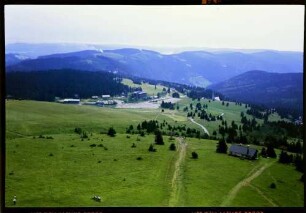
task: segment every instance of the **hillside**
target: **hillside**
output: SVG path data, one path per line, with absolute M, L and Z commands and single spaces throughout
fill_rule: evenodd
M 11 199 L 16 194 L 18 199 L 17 207 L 86 207 L 91 206 L 106 207 L 131 206 L 138 207 L 197 206 L 218 207 L 222 206 L 283 207 L 303 207 L 303 191 L 304 185 L 299 179 L 301 175 L 293 166 L 277 163 L 276 159 L 260 157 L 257 161 L 244 160 L 224 154 L 220 154 L 215 151 L 217 141 L 187 137 L 183 140 L 179 137 L 171 140 L 169 136 L 164 136 L 165 145 L 154 145 L 156 152 L 149 152 L 148 148 L 154 141 L 154 135 L 125 134 L 126 128 L 131 125 L 135 127 L 139 122 L 154 118 L 162 123 L 164 119 L 170 125 L 185 123 L 171 116 L 160 114 L 160 110 L 151 110 L 102 108 L 89 106 L 68 105 L 46 102 L 9 100 L 6 104 L 6 183 L 5 204 L 8 208 L 13 206 Z M 88 133 L 88 139 L 83 139 L 74 131 L 77 126 Z M 118 131 L 116 137 L 110 137 L 104 133 L 112 126 Z M 97 202 L 91 198 L 95 195 L 102 196 L 102 202 Z M 176 145 L 178 151 L 172 151 L 168 148 L 172 142 Z M 198 153 L 199 159 L 190 158 L 193 151 Z M 277 188 L 272 190 L 269 186 L 272 182 L 277 184 Z M 225 111 L 226 116 L 230 111 Z
M 303 68 L 303 53 L 297 52 L 265 51 L 252 53 L 229 51 L 221 52 L 195 51 L 188 51 L 175 54 L 162 54 L 158 52 L 149 50 L 130 48 L 107 50 L 85 50 L 76 52 L 52 54 L 38 57 L 37 59 L 26 60 L 14 65 L 6 64 L 7 71 L 29 71 L 55 69 L 79 69 L 89 71 L 101 71 L 105 70 L 122 74 L 158 80 L 202 86 L 206 86 L 212 83 L 217 83 L 243 73 L 249 70 L 266 70 L 270 72 L 285 73 L 302 72 Z
M 282 107 L 295 109 L 301 112 L 303 111 L 303 73 L 286 73 L 282 74 L 278 73 L 270 73 L 262 71 L 250 71 L 243 74 L 239 75 L 221 83 L 215 84 L 210 86 L 211 89 L 218 91 L 223 94 L 228 98 L 248 103 L 263 104 L 272 107 Z
M 105 72 L 104 73 L 98 72 L 88 72 L 77 70 L 51 70 L 43 72 L 36 71 L 34 72 L 11 72 L 6 74 L 6 94 L 18 99 L 27 99 L 45 101 L 54 101 L 54 97 L 71 98 L 77 96 L 81 98 L 87 98 L 96 95 L 109 94 L 111 96 L 129 92 L 129 87 L 120 83 L 121 80 L 116 78 L 117 76 L 111 73 Z

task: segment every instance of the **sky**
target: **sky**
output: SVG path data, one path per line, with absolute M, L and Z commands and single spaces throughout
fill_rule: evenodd
M 62 42 L 96 44 L 117 44 L 158 47 L 195 47 L 218 48 L 265 49 L 296 51 L 303 51 L 304 41 L 304 5 L 253 5 L 185 6 L 118 6 L 104 5 L 96 6 L 48 5 L 44 6 L 32 5 L 5 5 L 5 38 L 6 44 L 19 42 L 30 43 L 55 43 Z

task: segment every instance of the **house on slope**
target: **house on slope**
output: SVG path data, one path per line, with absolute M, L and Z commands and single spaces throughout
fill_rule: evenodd
M 257 149 L 252 148 L 248 145 L 246 146 L 239 144 L 234 144 L 230 147 L 229 151 L 229 155 L 236 156 L 248 159 L 252 159 L 253 160 L 257 158 L 258 151 L 257 150 Z
M 132 98 L 139 99 L 146 99 L 147 97 L 147 93 L 142 91 L 136 91 L 132 93 L 131 96 Z

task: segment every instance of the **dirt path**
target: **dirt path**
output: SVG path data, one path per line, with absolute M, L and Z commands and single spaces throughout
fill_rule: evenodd
M 274 161 L 260 167 L 257 171 L 252 172 L 252 174 L 251 174 L 247 177 L 241 181 L 235 186 L 233 187 L 225 199 L 221 204 L 222 207 L 226 206 L 230 206 L 231 203 L 236 196 L 240 189 L 244 186 L 250 185 L 250 182 L 263 173 L 263 171 L 272 165 L 275 161 Z M 262 194 L 263 193 L 259 194 L 262 195 Z
M 205 133 L 209 135 L 209 133 L 207 129 L 202 125 L 196 122 L 196 120 L 195 122 L 193 118 L 189 118 L 189 120 L 199 126 L 203 129 Z
M 171 192 L 169 202 L 169 206 L 171 207 L 180 205 L 179 204 L 179 200 L 180 194 L 182 187 L 182 173 L 180 169 L 186 155 L 186 151 L 187 145 L 184 140 L 183 138 L 179 138 L 179 146 L 178 148 L 179 156 L 176 162 L 175 163 L 175 171 L 174 171 L 171 183 Z
M 249 184 L 249 186 L 256 190 L 258 194 L 271 204 L 273 207 L 277 207 L 278 205 L 274 203 L 272 199 L 268 198 L 259 188 L 251 184 Z

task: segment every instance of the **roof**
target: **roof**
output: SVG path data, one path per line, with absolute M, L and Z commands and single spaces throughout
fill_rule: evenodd
M 233 144 L 230 148 L 230 153 L 243 155 L 245 156 L 252 157 L 257 153 L 257 149 L 252 148 L 250 147 L 237 144 Z
M 102 95 L 102 98 L 109 98 L 111 96 L 109 95 Z

